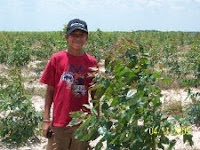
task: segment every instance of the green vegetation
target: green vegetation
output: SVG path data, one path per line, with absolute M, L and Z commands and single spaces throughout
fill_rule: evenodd
M 28 139 L 35 135 L 36 129 L 41 121 L 41 113 L 36 111 L 32 104 L 29 96 L 25 94 L 24 84 L 24 80 L 22 76 L 22 68 L 29 62 L 31 58 L 31 54 L 29 48 L 25 46 L 28 42 L 17 39 L 13 44 L 8 54 L 6 53 L 1 57 L 3 58 L 5 57 L 4 61 L 10 69 L 7 71 L 5 76 L 1 75 L 0 78 L 0 104 L 1 102 L 0 109 L 1 114 L 0 121 L 0 134 L 2 142 L 4 142 L 9 146 L 19 146 L 26 143 Z
M 169 115 L 163 113 L 161 107 L 162 104 L 160 100 L 161 96 L 161 89 L 156 83 L 157 80 L 162 80 L 160 72 L 156 72 L 151 66 L 149 54 L 145 52 L 143 47 L 130 40 L 122 39 L 113 46 L 106 55 L 104 55 L 106 71 L 105 73 L 97 74 L 96 79 L 97 84 L 95 88 L 97 89 L 94 101 L 101 101 L 94 107 L 102 106 L 99 117 L 95 108 L 91 108 L 91 114 L 88 118 L 88 115 L 81 112 L 76 112 L 73 116 L 75 120 L 81 120 L 83 123 L 77 131 L 76 136 L 81 140 L 94 140 L 100 136 L 102 137 L 95 147 L 96 150 L 102 150 L 103 142 L 107 142 L 107 148 L 116 150 L 129 149 L 155 150 L 158 148 L 163 148 L 172 149 L 176 142 L 175 140 L 171 140 L 166 136 L 171 133 L 176 135 L 176 126 L 188 126 L 189 124 L 185 118 L 178 119 L 174 118 L 173 121 L 169 121 Z M 189 133 L 178 133 L 184 135 L 184 142 L 187 141 L 192 145 L 192 135 Z M 149 131 L 153 128 L 153 132 Z
M 106 72 L 96 75 L 96 84 L 97 92 L 95 96 L 95 101 L 100 101 L 101 112 L 99 117 L 94 107 L 91 110 L 91 114 L 89 118 L 79 112 L 74 114 L 74 118 L 81 117 L 84 122 L 76 134 L 80 139 L 85 140 L 96 139 L 100 134 L 102 138 L 97 145 L 95 149 L 100 149 L 103 141 L 106 141 L 109 149 L 130 149 L 133 147 L 139 149 L 151 149 L 162 148 L 166 145 L 171 149 L 176 142 L 168 139 L 165 132 L 161 129 L 168 129 L 172 132 L 174 128 L 173 124 L 181 126 L 187 126 L 193 124 L 199 126 L 200 122 L 199 111 L 199 93 L 193 93 L 189 92 L 188 95 L 193 98 L 193 103 L 187 108 L 183 108 L 181 104 L 173 102 L 163 109 L 160 100 L 162 89 L 196 88 L 200 88 L 200 33 L 196 32 L 165 32 L 149 31 L 127 32 L 104 32 L 97 30 L 98 31 L 89 33 L 89 39 L 84 50 L 93 55 L 100 61 L 101 59 L 105 60 L 105 64 Z M 63 32 L 0 32 L 0 64 L 8 68 L 6 71 L 0 68 L 1 73 L 0 78 L 0 134 L 2 141 L 19 145 L 26 142 L 28 138 L 34 135 L 41 118 L 41 114 L 35 110 L 29 98 L 36 92 L 24 88 L 24 83 L 37 81 L 47 61 L 52 54 L 63 49 L 68 49 Z M 38 75 L 33 78 L 30 76 L 22 76 L 22 70 L 27 67 L 28 63 L 39 61 L 37 68 L 32 69 Z M 192 135 L 188 134 L 184 134 L 184 142 L 187 141 L 192 145 Z M 156 129 L 152 135 L 148 132 L 151 128 Z M 175 117 L 173 121 L 168 121 L 171 116 Z M 42 92 L 37 95 L 43 95 L 44 91 L 40 90 Z M 143 122 L 141 126 L 137 122 Z
M 141 47 L 142 47 L 143 51 L 149 53 L 150 59 L 151 67 L 161 71 L 163 77 L 168 78 L 168 76 L 172 80 L 170 84 L 163 83 L 159 83 L 162 88 L 177 88 L 189 86 L 190 87 L 199 87 L 200 65 L 200 33 L 196 32 L 160 32 L 152 31 L 146 32 L 142 31 L 138 32 L 103 32 L 99 30 L 95 32 L 89 32 L 89 40 L 85 48 L 87 52 L 95 56 L 98 60 L 102 59 L 102 56 L 107 54 L 111 48 L 115 45 L 117 40 L 121 39 L 122 37 L 128 40 L 132 40 L 136 43 Z M 47 61 L 51 54 L 57 51 L 68 48 L 67 46 L 63 32 L 0 32 L 0 62 L 5 64 L 9 63 L 8 57 L 12 54 L 15 43 L 24 43 L 22 50 L 23 49 L 29 50 L 31 54 L 31 61 L 38 60 Z

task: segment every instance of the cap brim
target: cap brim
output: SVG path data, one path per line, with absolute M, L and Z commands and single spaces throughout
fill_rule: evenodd
M 73 31 L 78 30 L 80 30 L 88 33 L 88 30 L 85 29 L 80 27 L 77 27 L 72 29 L 68 31 L 67 30 L 67 35 L 70 35 Z

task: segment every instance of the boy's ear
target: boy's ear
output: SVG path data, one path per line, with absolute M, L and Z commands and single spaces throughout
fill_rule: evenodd
M 68 35 L 66 33 L 65 38 L 67 42 L 68 40 Z
M 88 41 L 88 33 L 87 36 L 86 40 Z

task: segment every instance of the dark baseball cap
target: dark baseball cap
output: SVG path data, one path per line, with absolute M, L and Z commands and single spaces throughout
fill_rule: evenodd
M 88 33 L 87 25 L 85 21 L 78 19 L 74 19 L 70 21 L 69 22 L 67 26 L 67 30 L 66 34 L 69 35 L 74 31 L 76 30 L 80 30 L 84 31 Z

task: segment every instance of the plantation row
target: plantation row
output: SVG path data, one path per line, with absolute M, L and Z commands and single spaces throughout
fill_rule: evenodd
M 171 83 L 167 85 L 160 83 L 163 88 L 171 88 L 191 86 L 195 87 L 199 87 L 199 82 L 198 78 L 200 77 L 200 33 L 168 32 L 158 32 L 154 31 L 144 32 L 103 32 L 99 30 L 95 32 L 91 32 L 89 35 L 89 40 L 84 50 L 95 56 L 99 60 L 104 58 L 101 57 L 110 52 L 111 47 L 115 45 L 122 38 L 133 41 L 139 48 L 139 50 L 149 54 L 150 58 L 151 67 L 162 72 L 162 76 L 171 78 Z M 14 58 L 12 58 L 13 54 L 13 49 L 20 49 L 25 52 L 18 51 L 19 59 L 21 55 L 25 55 L 30 56 L 31 61 L 37 60 L 41 60 L 45 61 L 50 57 L 52 53 L 67 48 L 64 36 L 64 32 L 0 32 L 0 63 L 12 64 Z M 23 59 L 29 59 L 28 57 Z M 112 53 L 115 55 L 115 52 Z
M 95 140 L 100 136 L 102 137 L 96 146 L 97 150 L 102 148 L 102 143 L 106 141 L 108 149 L 141 149 L 146 150 L 150 149 L 154 150 L 158 147 L 164 149 L 167 144 L 170 149 L 174 147 L 176 140 L 169 140 L 166 134 L 166 128 L 171 133 L 175 131 L 177 125 L 181 127 L 187 127 L 193 124 L 199 125 L 200 121 L 200 116 L 194 113 L 200 109 L 200 105 L 198 101 L 199 93 L 193 94 L 194 106 L 186 112 L 182 111 L 177 115 L 163 113 L 161 100 L 161 90 L 167 88 L 185 88 L 194 87 L 199 88 L 200 82 L 200 33 L 166 32 L 160 32 L 152 31 L 146 32 L 142 31 L 138 32 L 104 32 L 97 30 L 98 31 L 89 33 L 89 40 L 84 50 L 93 55 L 99 60 L 105 60 L 105 67 L 106 73 L 102 72 L 96 75 L 96 92 L 94 101 L 100 102 L 93 108 L 88 107 L 91 111 L 91 115 L 85 114 L 81 112 L 74 112 L 73 118 L 84 122 L 76 133 L 77 137 L 82 140 Z M 36 70 L 37 74 L 36 80 L 38 81 L 41 72 L 44 68 L 47 61 L 54 52 L 67 48 L 63 32 L 0 32 L 0 64 L 7 68 L 5 72 L 1 67 L 0 82 L 0 134 L 2 142 L 20 145 L 37 133 L 41 134 L 37 127 L 41 124 L 41 113 L 35 110 L 30 99 L 33 93 L 27 91 L 24 86 L 24 82 L 32 79 L 26 77 L 27 74 L 24 75 L 23 70 L 30 62 L 41 61 Z M 192 146 L 192 134 L 188 132 L 182 136 L 184 142 L 188 141 Z M 100 104 L 101 112 L 99 117 L 97 114 L 96 107 Z M 149 132 L 149 129 L 154 129 L 154 132 Z M 170 116 L 174 119 L 169 120 Z M 197 115 L 193 117 L 189 116 Z

